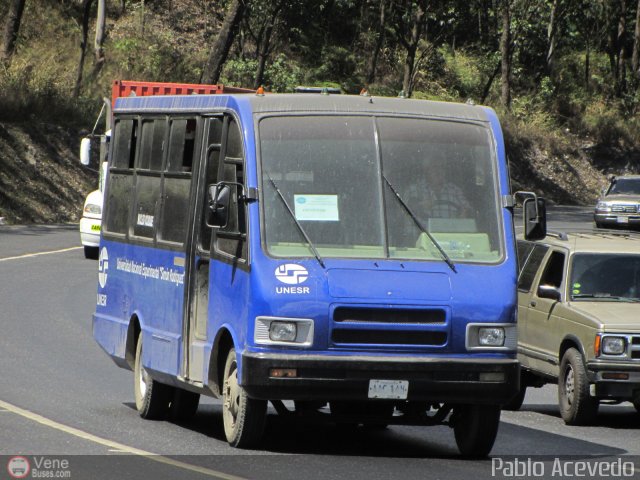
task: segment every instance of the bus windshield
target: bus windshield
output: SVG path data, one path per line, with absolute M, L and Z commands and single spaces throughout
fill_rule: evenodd
M 498 213 L 498 193 L 493 145 L 489 130 L 477 124 L 414 118 L 329 115 L 310 116 L 277 116 L 263 118 L 259 124 L 260 151 L 263 195 L 262 209 L 265 245 L 269 254 L 276 257 L 308 257 L 314 255 L 314 249 L 324 258 L 392 258 L 418 260 L 442 260 L 437 243 L 454 262 L 476 262 L 493 263 L 499 261 L 503 252 Z

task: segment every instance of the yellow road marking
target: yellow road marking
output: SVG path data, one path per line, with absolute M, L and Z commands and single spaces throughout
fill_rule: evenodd
M 132 447 L 85 432 L 76 428 L 65 425 L 14 405 L 0 400 L 0 407 L 18 415 L 46 426 L 97 444 L 105 446 L 114 451 L 142 456 L 150 460 L 208 476 L 224 480 L 246 480 L 241 477 L 228 474 L 211 469 L 190 464 Z
M 52 251 L 40 252 L 33 253 L 10 257 L 0 258 L 0 262 L 25 258 L 35 257 L 37 256 L 53 254 L 66 252 L 80 249 L 84 248 L 81 246 L 79 247 L 72 247 L 64 249 L 56 250 Z

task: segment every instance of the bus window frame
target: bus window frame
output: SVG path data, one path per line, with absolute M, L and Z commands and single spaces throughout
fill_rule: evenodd
M 130 175 L 133 179 L 127 217 L 127 227 L 125 233 L 109 231 L 107 219 L 110 208 L 109 201 L 110 182 L 106 181 L 105 198 L 105 218 L 102 235 L 107 239 L 119 241 L 134 245 L 160 248 L 175 251 L 185 251 L 190 241 L 190 231 L 193 212 L 187 212 L 188 217 L 185 222 L 184 240 L 180 243 L 161 238 L 160 228 L 165 212 L 165 178 L 190 178 L 189 197 L 189 205 L 193 204 L 195 170 L 194 165 L 200 161 L 198 154 L 202 142 L 201 138 L 202 134 L 203 116 L 196 113 L 187 113 L 181 112 L 177 114 L 161 113 L 116 115 L 114 119 L 114 133 L 118 122 L 125 120 L 132 120 L 137 123 L 135 154 L 133 161 L 133 167 L 127 168 L 112 166 L 111 161 L 108 170 L 108 178 L 115 174 Z M 168 172 L 167 168 L 171 122 L 180 119 L 195 120 L 196 124 L 192 162 L 192 169 L 188 172 Z M 136 212 L 138 203 L 138 176 L 160 178 L 158 201 L 155 208 L 154 217 L 159 220 L 154 220 L 153 233 L 152 238 L 134 234 Z M 138 166 L 142 142 L 142 123 L 150 121 L 163 120 L 166 126 L 164 137 L 165 147 L 162 152 L 161 170 L 142 169 Z M 110 146 L 109 159 L 113 158 L 116 142 L 111 142 Z
M 218 248 L 218 237 L 222 230 L 221 228 L 212 228 L 211 241 L 209 252 L 210 259 L 220 261 L 224 263 L 229 264 L 246 272 L 250 271 L 251 259 L 251 251 L 250 244 L 251 232 L 249 210 L 247 202 L 238 201 L 238 210 L 241 205 L 244 209 L 245 225 L 245 231 L 244 238 L 239 240 L 246 245 L 246 258 L 234 255 Z M 247 146 L 243 128 L 239 116 L 233 110 L 225 110 L 213 113 L 204 117 L 206 119 L 219 117 L 223 117 L 223 124 L 220 147 L 220 155 L 221 165 L 226 157 L 229 134 L 229 121 L 224 119 L 232 119 L 238 129 L 241 153 L 242 153 L 243 185 L 247 187 L 248 178 L 247 165 Z M 203 191 L 199 192 L 201 196 L 206 196 L 208 185 L 203 185 Z M 208 146 L 203 144 L 203 154 L 206 154 L 206 150 Z M 216 179 L 219 183 L 220 164 L 219 166 L 218 175 Z M 195 243 L 200 243 L 197 239 Z M 206 200 L 202 197 L 202 201 Z

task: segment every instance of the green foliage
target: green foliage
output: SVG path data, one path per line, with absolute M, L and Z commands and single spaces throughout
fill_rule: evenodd
M 0 121 L 22 121 L 26 120 L 67 125 L 87 126 L 95 116 L 96 108 L 100 108 L 100 102 L 93 99 L 82 98 L 78 99 L 71 99 L 68 85 L 58 79 L 50 72 L 45 69 L 38 70 L 29 65 L 18 62 L 14 62 L 11 68 L 0 70 Z

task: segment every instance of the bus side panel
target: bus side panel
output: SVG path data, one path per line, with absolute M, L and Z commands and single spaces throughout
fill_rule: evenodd
M 230 264 L 217 260 L 212 260 L 210 272 L 209 319 L 207 334 L 207 338 L 213 341 L 222 327 L 226 327 L 230 332 L 234 341 L 234 347 L 238 355 L 238 368 L 241 369 L 241 358 L 239 354 L 245 349 L 249 330 L 250 316 L 252 309 L 252 301 L 249 272 L 237 268 Z M 212 351 L 212 355 L 218 355 L 217 351 Z
M 138 318 L 143 336 L 143 364 L 147 369 L 178 376 L 182 349 L 182 315 L 184 300 L 184 253 L 103 240 L 100 254 L 98 296 L 96 314 L 94 318 L 94 336 L 103 349 L 120 365 L 124 358 L 128 327 L 132 318 Z

